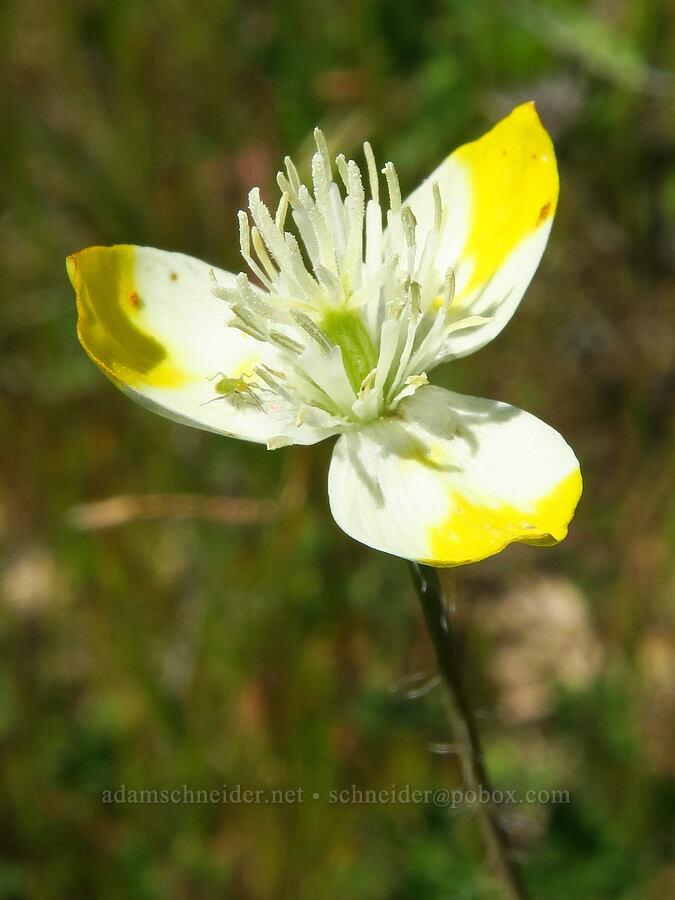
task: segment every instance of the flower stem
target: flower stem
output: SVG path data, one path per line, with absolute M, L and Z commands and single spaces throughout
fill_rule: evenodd
M 492 797 L 493 793 L 484 762 L 479 734 L 472 708 L 464 687 L 455 638 L 436 569 L 410 561 L 411 576 L 419 597 L 428 631 L 434 648 L 438 668 L 446 686 L 451 705 L 456 743 L 466 789 L 479 792 L 481 788 Z M 504 896 L 512 900 L 527 900 L 528 895 L 520 871 L 511 857 L 508 838 L 493 804 L 490 800 L 487 804 L 476 802 L 476 811 L 489 861 L 503 888 Z

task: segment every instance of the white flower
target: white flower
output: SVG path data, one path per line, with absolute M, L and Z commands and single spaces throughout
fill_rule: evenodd
M 179 422 L 275 447 L 313 443 L 339 433 L 329 473 L 330 504 L 335 520 L 349 535 L 375 548 L 434 565 L 456 565 L 494 554 L 511 542 L 552 543 L 563 538 L 581 492 L 581 476 L 575 455 L 557 432 L 529 414 L 502 403 L 463 396 L 427 384 L 433 367 L 477 350 L 494 337 L 510 319 L 535 270 L 548 238 L 559 191 L 553 147 L 532 104 L 523 104 L 482 138 L 453 152 L 404 203 L 393 164 L 386 163 L 381 180 L 369 144 L 364 144 L 368 192 L 357 164 L 339 155 L 333 167 L 323 136 L 317 129 L 311 190 L 302 183 L 290 158 L 278 178 L 282 198 L 273 216 L 255 188 L 249 193 L 249 214 L 239 212 L 241 252 L 254 279 L 220 270 L 182 254 L 126 245 L 88 248 L 68 258 L 68 269 L 78 298 L 78 336 L 89 355 L 122 390 L 151 409 Z

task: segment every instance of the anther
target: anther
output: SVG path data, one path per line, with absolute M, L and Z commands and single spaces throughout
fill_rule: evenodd
M 291 314 L 297 325 L 304 330 L 306 334 L 316 342 L 324 352 L 330 351 L 333 346 L 321 328 L 315 323 L 304 313 L 296 309 L 292 309 Z
M 434 227 L 435 231 L 439 232 L 442 226 L 443 210 L 442 200 L 438 183 L 435 180 L 432 185 L 433 198 L 434 202 Z
M 348 190 L 349 186 L 349 178 L 347 162 L 345 156 L 341 152 L 336 158 L 336 164 L 338 171 L 346 189 Z
M 271 260 L 257 226 L 253 226 L 251 230 L 251 236 L 256 253 L 271 281 L 277 280 L 278 273 Z
M 283 231 L 289 205 L 290 196 L 288 191 L 283 191 L 275 216 L 275 226 L 281 231 Z
M 291 184 L 289 179 L 283 172 L 279 171 L 276 176 L 276 182 L 282 194 L 287 193 L 293 197 L 297 196 L 295 188 Z
M 240 247 L 242 255 L 246 260 L 250 255 L 250 246 L 249 223 L 248 217 L 243 210 L 239 210 L 238 213 L 239 231 Z
M 371 196 L 375 203 L 379 203 L 379 186 L 377 168 L 372 148 L 369 142 L 365 141 L 363 145 L 364 153 L 366 160 L 369 177 Z
M 401 220 L 406 241 L 409 247 L 415 247 L 415 236 L 417 221 L 410 207 L 406 203 L 401 209 Z
M 455 294 L 456 281 L 454 269 L 451 267 L 447 269 L 445 276 L 444 287 L 443 302 L 447 313 L 453 301 Z
M 235 303 L 231 307 L 231 311 L 237 320 L 230 323 L 231 327 L 236 327 L 240 330 L 244 331 L 259 340 L 265 340 L 265 335 L 263 331 L 250 313 L 247 308 Z
M 401 192 L 397 174 L 393 163 L 389 161 L 385 165 L 382 171 L 386 178 L 390 200 L 390 209 L 395 213 L 399 211 L 401 207 Z
M 293 189 L 297 192 L 301 182 L 296 168 L 290 156 L 285 156 L 284 161 L 289 181 Z
M 419 283 L 415 281 L 411 281 L 410 285 L 411 307 L 412 316 L 414 320 L 418 319 L 421 313 L 421 291 Z
M 270 330 L 269 335 L 271 340 L 279 346 L 292 352 L 298 354 L 304 352 L 305 348 L 303 345 L 284 334 L 276 330 Z
M 373 368 L 364 378 L 361 384 L 359 391 L 359 398 L 362 399 L 366 394 L 370 392 L 374 381 L 377 374 L 377 368 Z
M 316 145 L 324 166 L 324 168 L 328 181 L 330 181 L 332 176 L 331 169 L 331 162 L 328 147 L 323 133 L 317 126 L 313 133 Z
M 267 275 L 251 256 L 251 236 L 248 217 L 244 211 L 240 210 L 238 213 L 240 248 L 242 257 L 246 262 L 251 270 L 261 281 L 268 289 L 272 289 L 272 280 L 276 279 L 277 273 L 269 262 L 269 258 L 263 248 L 264 255 L 269 264 L 269 269 L 259 250 L 255 238 L 257 233 L 257 229 L 254 225 L 253 232 L 254 244 L 261 260 L 267 271 Z

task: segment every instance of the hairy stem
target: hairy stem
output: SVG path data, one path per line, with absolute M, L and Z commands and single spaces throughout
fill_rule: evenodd
M 481 788 L 493 796 L 482 753 L 480 738 L 472 708 L 464 686 L 454 633 L 447 611 L 437 571 L 432 567 L 410 562 L 411 575 L 419 597 L 428 631 L 434 648 L 438 668 L 448 692 L 452 711 L 454 731 L 466 789 L 477 791 Z M 487 804 L 477 803 L 476 810 L 489 861 L 503 889 L 505 897 L 511 900 L 527 900 L 528 895 L 520 871 L 510 855 L 509 841 L 494 806 L 490 800 Z

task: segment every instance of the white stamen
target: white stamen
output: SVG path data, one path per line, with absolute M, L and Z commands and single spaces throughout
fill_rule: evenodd
M 432 185 L 434 204 L 434 230 L 437 232 L 441 231 L 443 215 L 443 208 L 440 191 L 438 183 L 435 180 Z
M 349 180 L 347 162 L 344 154 L 339 154 L 336 158 L 336 163 L 339 173 L 344 185 L 345 189 L 348 189 L 348 184 Z
M 278 230 L 283 231 L 290 200 L 290 195 L 288 191 L 283 191 L 275 216 L 275 224 Z
M 332 178 L 331 163 L 329 151 L 325 137 L 322 131 L 317 126 L 313 133 L 318 152 L 322 160 L 326 181 L 331 182 Z
M 289 156 L 285 156 L 284 163 L 287 171 L 288 179 L 293 189 L 296 194 L 301 182 L 298 175 L 297 170 L 292 160 Z
M 373 152 L 370 144 L 367 140 L 363 145 L 365 158 L 366 158 L 372 200 L 379 205 L 379 185 L 377 169 Z
M 456 281 L 454 269 L 448 268 L 445 275 L 443 300 L 443 304 L 446 310 L 446 314 L 448 312 L 453 302 L 455 294 Z
M 257 226 L 253 226 L 251 230 L 251 236 L 256 253 L 271 282 L 275 282 L 278 276 L 278 272 L 274 266 L 269 256 Z
M 390 199 L 390 208 L 393 213 L 399 212 L 401 205 L 401 193 L 397 174 L 393 163 L 387 162 L 382 171 L 386 178 Z
M 273 218 L 256 187 L 249 194 L 250 221 L 244 210 L 238 213 L 241 255 L 265 289 L 258 288 L 240 273 L 233 287 L 214 286 L 213 293 L 227 302 L 232 316 L 228 324 L 270 346 L 269 362 L 255 367 L 256 383 L 231 391 L 230 402 L 245 402 L 283 419 L 279 434 L 269 443 L 274 446 L 290 442 L 294 428 L 312 426 L 339 432 L 349 425 L 392 413 L 399 402 L 427 383 L 426 368 L 452 355 L 452 333 L 490 321 L 477 315 L 458 319 L 450 313 L 455 291 L 455 273 L 451 267 L 441 276 L 436 261 L 448 213 L 437 182 L 430 184 L 433 218 L 419 221 L 409 204 L 402 204 L 397 172 L 390 161 L 383 167 L 389 203 L 380 195 L 378 170 L 370 143 L 363 143 L 370 198 L 366 199 L 362 174 L 355 161 L 336 156 L 337 182 L 323 132 L 315 129 L 311 189 L 302 184 L 292 159 L 285 158 L 285 171 L 276 174 L 281 196 Z M 348 338 L 339 346 L 330 339 L 327 316 L 343 317 L 365 331 L 376 355 L 376 365 L 365 374 L 358 370 L 364 359 L 344 356 L 354 351 Z M 361 379 L 359 387 L 352 387 L 355 370 Z M 291 209 L 290 231 L 284 229 Z M 383 211 L 388 229 L 383 231 Z
M 272 286 L 269 278 L 251 256 L 251 249 L 249 223 L 248 216 L 241 209 L 238 213 L 239 229 L 240 247 L 241 255 L 251 270 L 269 290 Z
M 320 348 L 326 352 L 329 352 L 333 346 L 328 339 L 323 331 L 304 313 L 298 310 L 292 310 L 291 315 L 298 325 L 304 330 L 307 335 L 316 341 Z

